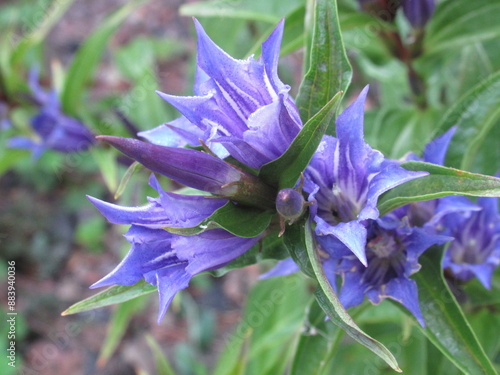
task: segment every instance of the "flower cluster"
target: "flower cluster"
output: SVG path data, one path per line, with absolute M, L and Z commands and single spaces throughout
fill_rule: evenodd
M 262 57 L 237 60 L 226 54 L 208 37 L 199 23 L 195 20 L 199 40 L 195 96 L 180 97 L 159 93 L 161 97 L 178 109 L 183 117 L 138 135 L 149 142 L 108 136 L 98 136 L 154 172 L 211 195 L 189 196 L 165 192 L 153 174 L 149 184 L 160 194 L 143 207 L 123 207 L 90 197 L 91 201 L 110 222 L 131 226 L 125 236 L 132 246 L 127 256 L 111 273 L 92 286 L 98 287 L 116 284 L 131 285 L 142 279 L 158 287 L 161 319 L 175 294 L 188 286 L 190 279 L 198 273 L 223 267 L 253 247 L 266 235 L 277 235 L 277 221 L 281 224 L 280 236 L 286 230 L 285 223 L 294 223 L 307 213 L 313 223 L 315 244 L 326 275 L 346 308 L 360 304 L 365 296 L 374 304 L 388 297 L 404 305 L 421 324 L 425 324 L 419 307 L 416 283 L 410 277 L 421 268 L 417 260 L 427 249 L 452 241 L 446 254 L 444 266 L 459 279 L 466 280 L 476 275 L 488 288 L 492 273 L 500 258 L 500 220 L 495 201 L 484 199 L 475 204 L 463 197 L 450 197 L 407 205 L 380 218 L 377 202 L 381 194 L 408 181 L 426 176 L 426 172 L 409 171 L 402 167 L 400 161 L 388 159 L 364 141 L 364 108 L 368 87 L 363 90 L 358 97 L 336 120 L 336 136 L 324 136 L 296 188 L 279 189 L 262 181 L 259 170 L 263 165 L 280 157 L 289 147 L 302 128 L 298 111 L 289 93 L 290 87 L 282 83 L 277 76 L 279 49 L 284 25 L 281 21 L 262 46 Z M 269 212 L 274 218 L 268 228 L 250 237 L 239 237 L 221 228 L 205 225 L 218 209 L 234 206 Z M 450 130 L 427 145 L 422 160 L 411 153 L 406 159 L 442 164 L 454 129 Z M 262 277 L 268 277 L 292 273 L 299 267 L 289 258 L 279 262 L 275 268 Z
M 82 123 L 76 119 L 65 115 L 61 110 L 58 95 L 55 90 L 50 91 L 46 91 L 41 88 L 38 82 L 38 73 L 36 69 L 31 69 L 29 80 L 29 85 L 33 95 L 32 99 L 39 108 L 39 112 L 31 120 L 31 126 L 36 135 L 36 139 L 22 136 L 16 136 L 9 139 L 8 146 L 12 148 L 26 149 L 31 150 L 34 158 L 39 158 L 46 149 L 49 149 L 64 153 L 71 153 L 87 150 L 94 142 L 94 136 L 90 130 Z
M 180 97 L 159 93 L 161 97 L 176 107 L 183 114 L 181 118 L 149 131 L 139 133 L 148 143 L 133 139 L 105 136 L 98 137 L 155 172 L 166 176 L 182 184 L 211 194 L 212 196 L 187 196 L 164 192 L 153 175 L 150 184 L 159 192 L 159 198 L 149 198 L 148 206 L 133 208 L 119 206 L 90 197 L 91 201 L 110 222 L 131 225 L 126 237 L 132 246 L 126 258 L 108 275 L 92 286 L 97 287 L 115 284 L 130 285 L 142 279 L 158 287 L 160 298 L 160 320 L 176 292 L 187 287 L 191 278 L 198 273 L 222 267 L 248 250 L 262 238 L 263 234 L 248 238 L 238 237 L 222 229 L 201 228 L 201 232 L 191 236 L 170 233 L 169 228 L 184 229 L 199 225 L 225 204 L 264 210 L 275 210 L 276 189 L 261 181 L 252 171 L 277 158 L 285 151 L 302 127 L 297 108 L 288 93 L 290 87 L 282 83 L 277 76 L 277 67 L 284 22 L 280 22 L 262 46 L 262 57 L 256 61 L 253 57 L 243 60 L 234 59 L 221 50 L 207 35 L 199 23 L 195 20 L 198 37 L 198 70 L 194 89 L 196 96 Z M 232 164 L 222 159 L 229 155 L 242 165 Z M 205 151 L 181 147 L 185 145 L 201 146 Z
M 499 217 L 496 198 L 480 198 L 477 205 L 462 196 L 448 196 L 443 198 L 409 204 L 380 217 L 376 208 L 377 199 L 380 194 L 406 181 L 426 175 L 421 172 L 410 172 L 400 167 L 396 161 L 386 159 L 377 151 L 373 150 L 363 141 L 363 107 L 366 90 L 337 119 L 337 138 L 326 136 L 305 172 L 304 188 L 312 203 L 311 214 L 315 224 L 315 238 L 325 273 L 334 289 L 338 291 L 340 300 L 346 308 L 358 305 L 367 297 L 374 305 L 386 298 L 393 299 L 406 307 L 421 324 L 425 325 L 419 306 L 417 286 L 410 276 L 419 270 L 418 257 L 433 246 L 450 243 L 443 262 L 443 267 L 453 276 L 464 281 L 476 277 L 489 289 L 493 272 L 500 262 L 500 242 Z M 451 139 L 456 129 L 452 128 L 428 144 L 421 158 L 409 153 L 405 160 L 421 161 L 442 165 Z M 295 272 L 300 268 L 289 258 L 279 263 L 262 278 L 284 275 Z

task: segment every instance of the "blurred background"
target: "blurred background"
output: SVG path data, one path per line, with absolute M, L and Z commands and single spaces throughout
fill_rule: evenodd
M 192 16 L 197 16 L 211 39 L 237 59 L 259 54 L 260 45 L 281 18 L 286 19 L 279 75 L 296 96 L 302 75 L 306 1 L 232 0 L 191 1 L 171 0 L 4 0 L 0 2 L 0 295 L 3 313 L 0 328 L 0 348 L 3 354 L 8 347 L 7 326 L 3 324 L 7 311 L 7 261 L 16 261 L 16 370 L 2 364 L 2 374 L 145 375 L 243 374 L 282 374 L 299 335 L 321 335 L 330 345 L 343 337 L 324 324 L 323 316 L 313 309 L 302 325 L 312 288 L 300 274 L 257 282 L 258 276 L 273 264 L 264 263 L 229 272 L 220 278 L 200 274 L 174 300 L 161 324 L 157 324 L 157 294 L 153 293 L 121 304 L 74 315 L 60 316 L 69 306 L 98 292 L 87 288 L 112 270 L 130 248 L 123 235 L 127 228 L 107 223 L 84 196 L 89 195 L 126 206 L 145 205 L 147 196 L 157 196 L 147 184 L 149 171 L 139 169 L 132 173 L 131 161 L 105 144 L 64 154 L 48 147 L 39 153 L 32 144 L 25 149 L 7 147 L 15 136 L 43 143 L 43 134 L 34 134 L 31 124 L 52 89 L 56 91 L 62 113 L 80 122 L 94 134 L 134 137 L 137 131 L 150 129 L 176 118 L 179 114 L 156 94 L 155 90 L 178 95 L 191 95 L 195 70 L 196 44 Z M 339 0 L 339 19 L 354 75 L 344 106 L 367 84 L 371 85 L 365 123 L 367 142 L 390 157 L 400 158 L 409 150 L 420 152 L 445 112 L 465 93 L 489 75 L 500 70 L 499 27 L 488 1 L 455 0 L 460 6 L 436 9 L 436 22 L 430 22 L 427 36 L 418 47 L 408 22 L 398 13 L 396 23 L 361 10 L 355 0 Z M 352 313 L 364 330 L 388 344 L 402 365 L 412 364 L 408 373 L 424 374 L 427 363 L 438 363 L 447 375 L 458 373 L 439 352 L 431 347 L 406 316 L 391 304 L 385 302 L 367 315 L 353 308 Z M 345 372 L 329 372 L 337 374 L 386 374 L 385 364 L 345 337 L 340 348 L 327 359 L 333 368 L 337 358 L 344 363 Z M 492 175 L 499 165 L 485 161 L 499 159 L 500 126 L 496 117 L 489 133 L 464 169 Z M 497 299 L 478 294 L 474 303 L 468 307 L 470 321 L 486 342 L 490 357 L 499 359 L 500 345 L 488 332 L 492 324 L 499 324 L 499 317 L 477 306 Z M 450 148 L 455 151 L 451 166 L 464 152 L 458 141 Z M 170 180 L 160 178 L 164 190 L 178 188 Z M 268 296 L 276 289 L 283 295 L 276 305 Z M 471 291 L 483 290 L 473 281 Z M 405 57 L 414 48 L 414 60 Z M 476 3 L 479 10 L 469 17 Z
M 98 151 L 86 150 L 68 154 L 47 150 L 37 159 L 27 150 L 7 148 L 8 138 L 20 133 L 30 135 L 30 120 L 39 110 L 28 85 L 29 70 L 38 69 L 38 80 L 43 90 L 57 89 L 60 97 L 64 95 L 63 82 L 74 81 L 74 105 L 64 108 L 65 112 L 81 121 L 96 134 L 109 134 L 134 137 L 136 131 L 149 129 L 177 117 L 176 111 L 156 95 L 155 90 L 181 95 L 192 94 L 196 44 L 192 18 L 180 15 L 180 6 L 187 3 L 179 0 L 154 0 L 135 2 L 121 0 L 15 1 L 0 2 L 0 49 L 3 71 L 0 89 L 0 118 L 3 122 L 0 147 L 0 290 L 7 290 L 7 260 L 16 262 L 17 370 L 2 365 L 2 374 L 159 374 L 155 360 L 165 355 L 179 374 L 204 374 L 212 367 L 240 318 L 242 305 L 260 272 L 256 265 L 216 278 L 204 275 L 195 278 L 188 290 L 176 299 L 161 324 L 157 324 L 157 297 L 155 293 L 121 305 L 64 317 L 60 314 L 72 304 L 97 293 L 87 288 L 112 270 L 128 250 L 129 245 L 122 236 L 126 228 L 109 224 L 85 198 L 86 194 L 112 202 L 121 179 L 131 162 L 103 144 Z M 268 22 L 242 22 L 238 20 L 202 17 L 201 21 L 210 36 L 233 56 L 242 58 L 272 25 Z M 122 205 L 140 205 L 146 203 L 146 194 L 156 195 L 146 184 L 150 172 L 140 170 L 130 180 L 120 199 Z M 283 79 L 297 88 L 300 77 L 301 58 L 298 54 L 287 58 L 289 65 L 283 73 Z M 3 354 L 8 346 L 6 327 L 1 324 L 0 346 Z M 7 307 L 6 292 L 0 295 L 4 312 Z M 286 14 L 287 6 L 276 11 Z M 171 182 L 163 179 L 164 189 Z

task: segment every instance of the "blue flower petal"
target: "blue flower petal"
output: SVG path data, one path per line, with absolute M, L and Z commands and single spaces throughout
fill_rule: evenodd
M 283 276 L 289 275 L 299 271 L 300 269 L 296 263 L 294 262 L 292 258 L 287 258 L 277 262 L 275 266 L 270 270 L 263 274 L 259 276 L 259 279 L 265 279 L 274 277 Z

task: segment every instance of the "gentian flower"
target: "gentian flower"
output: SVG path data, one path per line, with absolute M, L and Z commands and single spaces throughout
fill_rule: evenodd
M 490 289 L 493 272 L 500 263 L 500 216 L 498 210 L 498 198 L 486 197 L 480 197 L 477 202 L 481 210 L 474 212 L 467 212 L 460 214 L 446 216 L 443 220 L 446 229 L 446 233 L 455 238 L 450 244 L 444 256 L 443 263 L 443 268 L 449 271 L 454 277 L 463 281 L 467 281 L 475 277 L 483 284 L 485 288 Z
M 210 199 L 205 196 L 188 196 L 164 192 L 153 174 L 150 179 L 150 184 L 159 194 L 159 198 L 148 198 L 149 204 L 142 207 L 123 207 L 102 201 L 92 197 L 87 197 L 110 222 L 117 224 L 132 225 L 125 236 L 132 246 L 128 254 L 117 267 L 102 279 L 90 287 L 95 288 L 117 284 L 122 285 L 132 285 L 142 279 L 158 288 L 160 309 L 159 310 L 159 321 L 162 319 L 171 301 L 177 292 L 187 287 L 191 278 L 197 274 L 222 267 L 255 245 L 261 237 L 243 238 L 235 236 L 221 229 L 213 229 L 194 236 L 181 236 L 167 232 L 164 228 L 183 228 L 196 226 L 228 201 L 224 199 Z
M 402 5 L 403 11 L 405 16 L 413 27 L 417 29 L 423 28 L 429 20 L 434 12 L 435 6 L 435 0 L 402 0 Z
M 371 221 L 368 227 L 368 234 L 366 247 L 367 265 L 363 265 L 353 254 L 337 258 L 326 259 L 324 265 L 326 274 L 334 288 L 337 284 L 337 277 L 341 278 L 341 284 L 339 298 L 343 305 L 347 308 L 361 304 L 365 296 L 373 303 L 377 304 L 387 297 L 402 304 L 414 315 L 421 325 L 425 325 L 418 302 L 418 290 L 415 281 L 408 277 L 419 270 L 418 258 L 426 250 L 433 245 L 441 244 L 452 239 L 445 236 L 430 234 L 420 228 L 411 228 L 406 221 L 386 220 L 382 218 L 375 221 Z
M 447 196 L 442 198 L 425 201 L 414 202 L 396 209 L 389 215 L 395 215 L 397 219 L 401 219 L 406 216 L 411 226 L 423 227 L 428 231 L 434 233 L 442 232 L 444 228 L 441 221 L 444 216 L 455 213 L 480 210 L 480 208 L 464 196 Z M 456 130 L 456 127 L 452 127 L 440 136 L 431 141 L 425 146 L 422 157 L 419 157 L 413 153 L 409 153 L 405 158 L 405 161 L 422 161 L 439 165 L 443 165 L 449 144 Z
M 37 71 L 33 68 L 30 73 L 29 84 L 33 94 L 33 98 L 35 102 L 39 107 L 39 112 L 31 120 L 31 126 L 36 134 L 37 138 L 33 139 L 28 137 L 18 136 L 10 138 L 8 143 L 8 147 L 15 148 L 27 149 L 31 150 L 35 158 L 39 158 L 45 149 L 50 149 L 64 153 L 71 153 L 87 150 L 94 142 L 94 136 L 83 123 L 62 113 L 59 100 L 55 90 L 48 92 L 44 91 L 38 84 Z
M 262 45 L 262 55 L 258 61 L 251 57 L 244 60 L 234 59 L 217 46 L 206 34 L 199 22 L 195 19 L 195 24 L 198 35 L 198 51 L 196 83 L 194 89 L 196 96 L 184 97 L 169 95 L 159 92 L 160 96 L 179 110 L 183 116 L 173 122 L 139 134 L 152 143 L 169 146 L 180 146 L 179 136 L 192 146 L 199 145 L 199 138 L 221 157 L 230 155 L 243 164 L 256 169 L 280 156 L 288 147 L 300 130 L 302 126 L 298 111 L 289 93 L 290 87 L 282 83 L 277 76 L 277 65 L 284 24 L 283 19 Z M 177 137 L 173 137 L 173 132 L 177 132 Z
M 177 97 L 159 93 L 184 115 L 170 124 L 138 134 L 152 143 L 146 143 L 138 140 L 107 136 L 98 137 L 155 172 L 160 173 L 185 185 L 211 193 L 212 197 L 178 195 L 164 192 L 153 176 L 150 183 L 161 195 L 156 199 L 149 198 L 148 206 L 136 208 L 123 207 L 88 197 L 108 220 L 114 223 L 132 225 L 125 236 L 132 246 L 128 255 L 110 274 L 91 287 L 98 287 L 116 284 L 131 285 L 142 279 L 158 287 L 160 298 L 160 320 L 177 291 L 186 288 L 191 278 L 198 273 L 222 267 L 255 245 L 266 233 L 250 238 L 242 238 L 220 229 L 208 229 L 196 235 L 186 236 L 172 233 L 181 233 L 181 229 L 200 225 L 216 210 L 230 201 L 241 206 L 250 206 L 276 210 L 276 190 L 259 180 L 257 176 L 221 159 L 229 154 L 246 166 L 256 168 L 279 157 L 288 147 L 302 126 L 297 109 L 288 94 L 289 88 L 277 79 L 277 63 L 283 27 L 283 20 L 263 45 L 261 59 L 234 60 L 210 40 L 196 20 L 195 22 L 199 37 L 198 71 L 194 97 Z M 194 146 L 200 145 L 208 152 L 179 148 L 187 144 Z M 177 228 L 170 232 L 164 229 Z
M 304 173 L 305 177 L 304 189 L 309 195 L 309 200 L 314 202 L 310 209 L 317 226 L 315 230 L 317 241 L 325 251 L 335 258 L 346 255 L 351 251 L 363 264 L 367 265 L 365 250 L 367 233 L 366 226 L 369 220 L 377 219 L 379 215 L 376 205 L 378 197 L 383 193 L 407 181 L 426 175 L 428 173 L 408 171 L 403 168 L 395 161 L 388 160 L 378 151 L 374 150 L 363 140 L 363 119 L 364 105 L 368 87 L 366 87 L 359 96 L 337 119 L 336 126 L 337 139 L 326 135 Z

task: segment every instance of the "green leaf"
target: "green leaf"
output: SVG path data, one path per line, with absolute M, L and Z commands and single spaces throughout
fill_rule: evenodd
M 116 152 L 112 149 L 92 148 L 90 152 L 96 162 L 98 166 L 105 183 L 109 191 L 113 192 L 117 190 L 118 171 L 118 167 L 116 157 Z
M 424 42 L 426 54 L 430 54 L 453 48 L 460 48 L 468 44 L 500 37 L 500 29 L 497 16 L 500 12 L 500 4 L 498 1 L 484 0 L 477 0 L 473 1 L 465 0 L 445 0 L 437 3 L 436 10 L 426 30 L 426 38 Z
M 324 370 L 326 365 L 334 354 L 343 336 L 344 331 L 329 321 L 325 320 L 326 316 L 323 310 L 319 305 L 316 299 L 312 299 L 308 307 L 307 315 L 304 329 L 301 334 L 293 357 L 293 361 L 291 366 L 290 375 L 315 374 L 321 374 Z
M 309 220 L 307 219 L 302 222 L 301 229 L 303 241 L 301 241 L 302 247 L 301 252 L 307 252 L 312 268 L 319 284 L 319 288 L 315 291 L 315 296 L 319 304 L 331 320 L 355 340 L 369 349 L 387 363 L 390 367 L 396 371 L 401 372 L 395 358 L 389 350 L 382 344 L 366 334 L 359 328 L 344 308 L 331 286 L 324 271 L 313 239 Z M 300 249 L 297 248 L 288 250 L 296 251 Z
M 159 345 L 155 339 L 151 335 L 147 334 L 145 336 L 146 340 L 154 355 L 156 364 L 156 375 L 175 375 L 175 373 L 167 359 L 166 355 L 164 355 Z
M 131 178 L 136 171 L 142 169 L 142 164 L 141 164 L 136 161 L 134 161 L 127 169 L 119 184 L 114 196 L 115 200 L 119 198 L 123 193 Z
M 337 1 L 329 0 L 317 0 L 315 4 L 315 14 L 314 27 L 311 46 L 311 55 L 305 57 L 310 59 L 309 68 L 301 84 L 297 100 L 297 106 L 304 123 L 321 110 L 336 93 L 340 91 L 345 92 L 350 84 L 352 74 L 352 70 L 346 55 L 339 24 L 337 9 Z M 334 121 L 330 119 L 328 134 L 334 134 Z
M 304 236 L 304 219 L 295 222 L 292 226 L 287 226 L 283 235 L 283 242 L 288 250 L 293 260 L 299 267 L 303 273 L 312 278 L 315 279 L 316 277 L 307 252 L 305 249 Z
M 427 327 L 422 330 L 429 340 L 452 362 L 462 371 L 467 374 L 488 374 L 495 375 L 496 371 L 486 355 L 453 295 L 442 277 L 441 262 L 443 251 L 433 248 L 426 252 L 419 258 L 422 269 L 413 276 L 417 283 L 419 292 L 419 304 Z
M 58 1 L 53 1 L 50 6 L 42 12 L 44 16 L 39 24 L 35 27 L 29 30 L 27 34 L 23 35 L 12 53 L 11 58 L 12 64 L 15 64 L 22 60 L 28 49 L 45 40 L 47 35 L 52 28 L 72 4 L 75 0 L 60 0 Z M 40 14 L 40 10 L 37 14 L 32 14 L 31 20 L 37 20 Z
M 424 171 L 429 172 L 429 175 L 412 180 L 400 185 L 385 193 L 379 198 L 378 206 L 380 217 L 395 209 L 411 202 L 435 199 L 450 195 L 483 196 L 497 197 L 500 196 L 500 178 L 472 173 L 429 163 L 421 162 L 411 161 L 400 164 L 406 169 L 413 171 Z
M 224 17 L 266 22 L 271 23 L 277 23 L 281 18 L 295 9 L 302 4 L 302 0 L 279 1 L 257 0 L 250 1 L 232 0 L 213 0 L 181 5 L 179 12 L 183 16 L 212 17 Z
M 99 367 L 105 366 L 108 361 L 116 350 L 127 329 L 132 316 L 139 310 L 145 306 L 145 301 L 141 297 L 136 299 L 127 301 L 119 305 L 114 312 L 108 328 L 106 338 L 101 348 L 97 363 Z
M 293 188 L 297 182 L 301 174 L 307 166 L 323 137 L 331 120 L 334 116 L 341 97 L 341 93 L 337 93 L 326 105 L 307 122 L 293 141 L 284 154 L 277 159 L 266 164 L 260 170 L 259 177 L 270 185 L 279 187 L 279 189 L 289 188 Z
M 64 89 L 61 96 L 62 107 L 64 112 L 74 116 L 82 104 L 82 100 L 84 93 L 84 88 L 86 84 L 91 78 L 98 65 L 101 56 L 109 39 L 119 26 L 132 11 L 145 0 L 137 0 L 129 3 L 125 5 L 102 22 L 100 26 L 85 42 L 78 50 L 68 71 Z
M 269 225 L 274 212 L 261 210 L 256 208 L 238 206 L 231 202 L 227 202 L 225 205 L 218 209 L 210 216 L 195 227 L 186 228 L 164 227 L 168 232 L 185 236 L 195 235 L 211 229 L 220 228 L 240 237 L 249 238 L 255 237 L 262 233 Z
M 499 110 L 500 102 L 500 71 L 489 77 L 466 93 L 446 113 L 437 128 L 437 134 L 441 133 L 456 125 L 457 129 L 452 139 L 447 153 L 446 164 L 461 169 L 472 169 L 474 159 L 479 156 L 485 164 L 473 169 L 479 172 L 495 173 L 499 165 L 490 162 L 491 160 L 500 160 L 500 149 L 496 147 L 484 147 L 483 144 L 488 141 L 494 131 L 498 132 L 500 125 L 500 114 Z
M 79 302 L 71 306 L 60 315 L 64 316 L 91 310 L 102 307 L 120 303 L 151 293 L 157 289 L 156 287 L 142 280 L 133 285 L 115 285 L 97 294 Z

